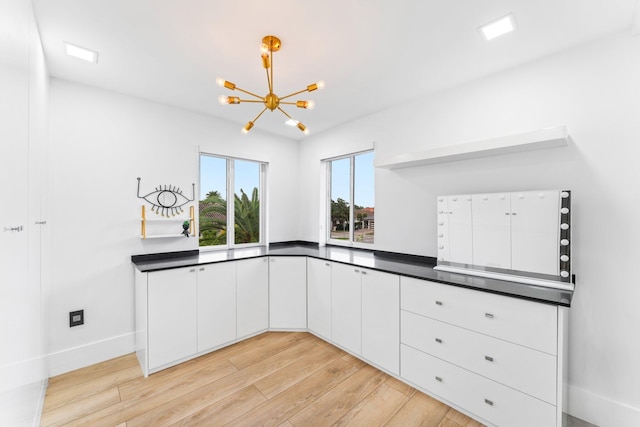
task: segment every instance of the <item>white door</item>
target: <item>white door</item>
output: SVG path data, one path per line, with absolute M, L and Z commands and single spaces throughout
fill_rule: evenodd
M 399 276 L 386 273 L 368 270 L 362 270 L 362 356 L 394 374 L 399 376 L 400 338 L 400 322 L 399 318 L 400 306 Z
M 269 272 L 269 302 L 270 328 L 279 329 L 306 329 L 307 325 L 306 259 L 302 257 L 270 257 Z
M 489 194 L 477 194 L 472 196 L 473 242 L 473 264 L 478 265 L 506 269 L 511 269 L 511 249 L 510 226 L 511 211 L 510 206 L 510 197 L 508 193 L 493 193 Z
M 331 341 L 331 285 L 332 263 L 326 261 L 313 258 L 307 258 L 307 289 L 308 299 L 307 303 L 308 317 L 308 328 L 313 332 Z
M 331 282 L 332 296 L 332 340 L 337 344 L 358 355 L 361 354 L 361 277 L 361 268 L 351 266 L 343 264 L 334 263 L 332 267 L 332 278 Z
M 198 353 L 213 348 L 236 339 L 236 264 L 232 262 L 223 262 L 198 267 L 197 296 L 197 309 Z
M 148 273 L 148 354 L 150 370 L 166 365 L 197 353 L 197 320 L 196 316 L 197 304 L 197 297 L 196 284 L 197 280 L 196 267 L 191 267 Z
M 266 330 L 269 326 L 269 307 L 268 258 L 264 257 L 239 261 L 236 262 L 237 274 L 236 288 L 237 304 L 237 338 L 240 338 Z
M 511 225 L 512 269 L 523 271 L 554 275 L 559 275 L 559 256 L 560 226 L 559 221 L 560 199 L 559 191 L 554 190 L 550 191 L 538 191 L 511 193 Z
M 448 224 L 449 246 L 449 260 L 454 263 L 473 264 L 472 227 L 472 199 L 471 195 L 455 195 L 448 197 Z

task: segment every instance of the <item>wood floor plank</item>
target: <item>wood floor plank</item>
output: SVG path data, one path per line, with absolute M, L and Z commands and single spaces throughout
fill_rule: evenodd
M 79 399 L 67 405 L 65 405 L 43 412 L 41 419 L 41 426 L 46 427 L 54 427 L 66 425 L 71 422 L 102 409 L 120 403 L 120 397 L 117 387 L 116 387 L 93 394 L 83 399 Z
M 221 426 L 233 419 L 245 413 L 267 399 L 253 386 L 249 386 L 234 393 L 219 401 L 218 401 L 171 425 L 173 427 L 211 426 L 212 425 Z
M 91 380 L 81 382 L 71 387 L 58 388 L 53 390 L 48 389 L 44 409 L 45 412 L 68 404 L 75 401 L 83 399 L 98 393 L 115 387 L 136 378 L 140 378 L 142 374 L 141 368 L 137 365 L 128 367 L 124 367 L 107 374 L 98 376 Z
M 405 394 L 389 386 L 386 382 L 381 384 L 371 393 L 360 402 L 352 408 L 333 425 L 334 427 L 347 426 L 353 427 L 360 426 L 364 427 L 375 426 L 383 426 L 398 412 L 409 399 Z
M 348 378 L 326 393 L 292 417 L 288 420 L 295 426 L 306 426 L 311 425 L 318 426 L 331 425 L 343 416 L 354 406 L 363 399 L 377 387 L 386 380 L 387 375 L 371 366 L 366 365 Z
M 395 378 L 390 376 L 384 383 L 388 385 L 399 391 L 404 394 L 408 397 L 412 397 L 417 391 L 415 388 Z
M 332 346 L 323 346 L 317 351 L 306 355 L 294 363 L 260 380 L 255 383 L 256 388 L 265 396 L 269 399 L 283 391 L 327 365 L 344 355 L 344 351 Z
M 313 341 L 313 337 L 309 333 L 295 332 L 272 332 L 272 339 L 252 346 L 250 350 L 229 358 L 230 362 L 239 369 L 242 369 L 265 359 L 302 340 Z
M 174 423 L 205 407 L 222 399 L 268 375 L 292 363 L 317 348 L 317 344 L 309 340 L 299 340 L 296 344 L 270 357 L 248 367 L 221 378 L 204 386 L 192 390 L 187 393 L 174 394 L 171 400 L 155 407 L 141 415 L 133 417 L 129 416 L 126 418 L 128 427 L 165 425 Z M 164 398 L 171 397 L 164 394 Z
M 53 377 L 49 379 L 48 389 L 51 393 L 55 393 L 60 389 L 71 387 L 75 387 L 79 384 L 86 381 L 92 381 L 96 378 L 120 370 L 135 366 L 139 366 L 138 361 L 134 353 L 126 355 L 103 362 Z
M 292 386 L 286 390 L 229 423 L 229 426 L 248 425 L 274 426 L 279 425 L 324 394 L 358 371 L 357 367 L 339 358 L 332 363 Z
M 56 426 L 126 427 L 147 426 L 280 426 L 284 427 L 333 425 L 340 426 L 369 426 L 481 427 L 480 423 L 427 396 L 399 380 L 381 372 L 355 357 L 311 334 L 305 333 L 267 332 L 156 373 L 147 378 L 143 377 L 135 355 L 131 354 L 50 379 L 41 420 L 43 427 Z
M 422 393 L 417 392 L 409 400 L 389 421 L 385 427 L 404 427 L 408 426 L 431 427 L 438 427 L 441 422 L 445 417 L 450 408 L 446 405 Z

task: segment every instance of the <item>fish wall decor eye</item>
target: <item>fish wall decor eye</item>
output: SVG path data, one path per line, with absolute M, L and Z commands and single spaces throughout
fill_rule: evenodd
M 137 177 L 138 183 L 137 197 L 143 199 L 152 205 L 151 211 L 164 217 L 175 216 L 185 211 L 182 207 L 195 199 L 195 183 L 192 184 L 192 197 L 190 199 L 183 195 L 182 191 L 177 187 L 169 185 L 161 185 L 155 188 L 155 190 L 143 196 L 140 195 L 140 184 L 141 178 Z

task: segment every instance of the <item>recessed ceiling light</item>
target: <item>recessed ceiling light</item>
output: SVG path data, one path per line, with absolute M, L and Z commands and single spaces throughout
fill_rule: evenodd
M 508 14 L 508 15 L 480 27 L 479 30 L 487 41 L 495 38 L 510 32 L 514 31 L 515 27 L 515 20 L 513 14 Z
M 87 49 L 64 41 L 65 47 L 65 52 L 70 56 L 84 60 L 90 62 L 97 64 L 98 56 L 98 52 Z

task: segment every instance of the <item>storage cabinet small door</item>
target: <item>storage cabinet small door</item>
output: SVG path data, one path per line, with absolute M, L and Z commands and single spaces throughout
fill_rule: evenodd
M 268 329 L 269 325 L 269 304 L 268 259 L 265 257 L 261 258 L 248 259 L 236 262 L 237 274 L 237 279 L 236 283 L 237 289 L 237 312 L 236 316 L 237 322 L 237 338 L 249 336 Z
M 362 318 L 361 301 L 361 268 L 351 266 L 337 263 L 334 263 L 332 267 L 332 278 L 331 282 L 332 290 L 332 340 L 337 344 L 357 355 L 361 355 L 361 322 Z
M 306 260 L 302 257 L 270 257 L 269 268 L 269 306 L 270 328 L 279 329 L 307 329 L 306 265 Z
M 190 267 L 149 273 L 148 280 L 148 349 L 149 371 L 187 357 L 197 352 L 197 319 L 196 315 L 197 305 L 197 296 L 196 292 L 197 276 L 196 267 Z
M 307 291 L 308 299 L 307 303 L 308 317 L 308 329 L 326 339 L 331 340 L 331 285 L 332 263 L 326 261 L 313 258 L 307 258 Z
M 198 352 L 205 351 L 236 339 L 236 262 L 222 262 L 198 267 L 197 298 L 197 307 L 198 321 L 197 325 L 198 335 Z
M 396 375 L 399 375 L 400 341 L 400 299 L 399 276 L 370 270 L 361 270 L 362 286 L 362 356 L 372 362 Z

